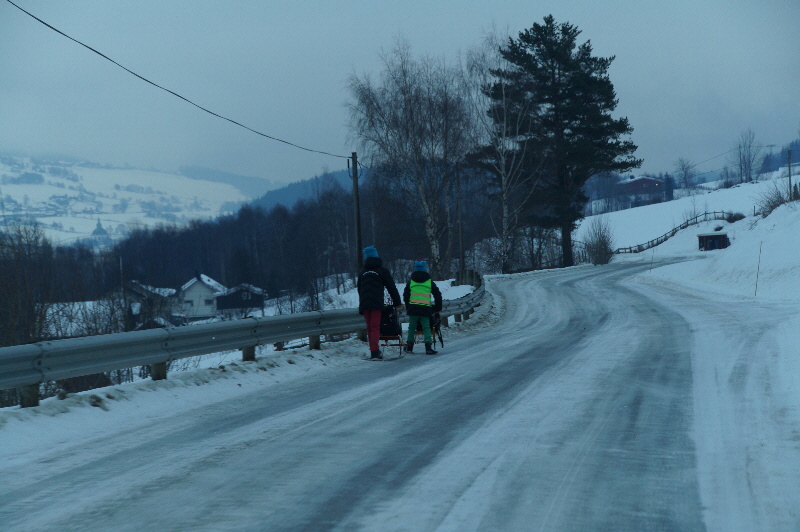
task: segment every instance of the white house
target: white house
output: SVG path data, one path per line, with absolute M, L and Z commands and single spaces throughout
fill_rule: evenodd
M 184 317 L 189 320 L 196 319 L 211 318 L 217 316 L 216 294 L 226 291 L 226 287 L 207 276 L 203 274 L 199 274 L 182 286 L 178 293 L 178 304 Z

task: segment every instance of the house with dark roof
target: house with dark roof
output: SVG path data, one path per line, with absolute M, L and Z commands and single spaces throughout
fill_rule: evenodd
M 262 289 L 256 287 L 245 283 L 243 283 L 216 295 L 216 299 L 217 309 L 228 314 L 238 314 L 245 315 L 252 311 L 259 309 L 263 312 L 264 303 L 266 296 L 266 292 Z
M 126 294 L 132 320 L 136 328 L 141 328 L 142 324 L 156 320 L 160 320 L 171 325 L 178 325 L 180 320 L 174 320 L 177 304 L 177 290 L 169 288 L 157 288 L 134 280 L 126 283 Z M 172 323 L 166 321 L 172 319 Z

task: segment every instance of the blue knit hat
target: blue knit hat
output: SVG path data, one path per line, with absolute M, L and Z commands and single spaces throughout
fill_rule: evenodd
M 428 270 L 426 261 L 416 261 L 414 264 L 414 271 L 420 271 L 427 272 Z
M 363 253 L 364 259 L 371 257 L 375 257 L 376 258 L 378 257 L 378 253 L 375 247 L 373 246 L 369 246 L 363 249 Z

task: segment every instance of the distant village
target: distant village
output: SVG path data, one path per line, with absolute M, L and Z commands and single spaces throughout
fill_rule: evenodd
M 219 205 L 213 205 L 219 198 L 218 184 L 203 183 L 203 187 L 184 187 L 187 191 L 183 194 L 171 194 L 163 191 L 179 188 L 171 179 L 187 179 L 182 176 L 135 169 L 107 168 L 89 163 L 73 164 L 0 156 L 0 222 L 36 219 L 54 243 L 82 244 L 99 251 L 128 235 L 132 226 L 151 226 L 159 224 L 183 224 L 197 218 L 219 216 Z M 152 183 L 155 176 L 164 183 L 164 190 L 156 190 L 156 186 L 136 183 L 140 175 L 147 175 Z M 76 172 L 93 173 L 93 178 L 83 177 Z

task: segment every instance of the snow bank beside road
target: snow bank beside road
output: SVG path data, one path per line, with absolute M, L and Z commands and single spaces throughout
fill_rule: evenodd
M 257 346 L 255 362 L 241 362 L 241 351 L 231 351 L 195 358 L 203 360 L 203 364 L 194 369 L 170 372 L 167 380 L 153 381 L 148 379 L 73 394 L 62 400 L 54 397 L 42 400 L 40 406 L 23 409 L 17 406 L 0 409 L 0 461 L 10 465 L 25 462 L 29 457 L 38 455 L 60 442 L 75 442 L 101 437 L 104 433 L 134 430 L 137 426 L 180 413 L 202 408 L 221 401 L 233 400 L 246 394 L 257 393 L 266 387 L 304 378 L 335 368 L 345 368 L 364 364 L 362 358 L 368 351 L 364 343 L 354 338 L 338 342 L 326 342 L 318 352 L 305 348 L 277 351 L 271 346 Z M 450 334 L 468 332 L 478 325 L 483 326 L 483 317 L 491 312 L 491 296 L 487 293 L 485 302 L 470 320 L 459 323 L 451 323 L 450 328 L 443 331 L 446 343 Z M 474 288 L 470 286 L 450 286 L 450 281 L 440 281 L 445 299 L 455 299 L 471 292 Z M 353 296 L 349 291 L 342 301 L 352 301 Z
M 655 300 L 671 307 L 693 326 L 693 360 L 694 432 L 701 494 L 709 530 L 791 530 L 800 524 L 800 513 L 787 513 L 784 509 L 794 507 L 800 470 L 800 286 L 800 253 L 797 246 L 800 213 L 795 205 L 784 205 L 766 218 L 749 218 L 726 227 L 732 242 L 728 249 L 698 252 L 696 234 L 710 230 L 713 223 L 684 230 L 661 246 L 622 260 L 653 261 L 653 269 L 634 278 L 635 284 L 651 285 L 645 291 Z M 680 257 L 690 259 L 660 267 L 660 262 Z M 769 511 L 769 506 L 756 501 L 769 501 L 776 511 Z M 677 293 L 690 294 L 692 298 L 676 297 Z
M 698 290 L 733 297 L 755 297 L 760 300 L 800 301 L 800 252 L 797 232 L 800 227 L 800 212 L 794 205 L 783 205 L 767 218 L 747 219 L 726 226 L 732 244 L 728 249 L 705 252 L 698 252 L 696 233 L 706 232 L 721 222 L 711 222 L 684 230 L 661 246 L 642 253 L 638 260 L 662 259 L 672 256 L 689 256 L 703 260 L 691 261 L 660 267 L 640 276 L 640 280 L 675 284 Z

